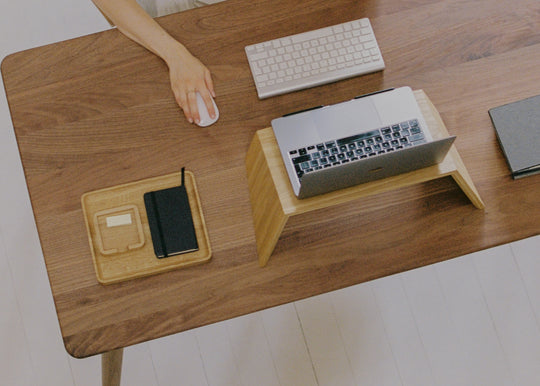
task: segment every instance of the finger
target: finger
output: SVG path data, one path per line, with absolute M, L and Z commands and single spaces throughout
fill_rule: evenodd
M 214 104 L 212 101 L 212 97 L 209 92 L 208 90 L 205 90 L 200 92 L 202 98 L 206 106 L 207 112 L 208 110 L 208 115 L 213 119 L 215 118 L 216 114 L 215 107 L 214 109 Z
M 193 123 L 193 118 L 189 110 L 189 108 L 187 105 L 184 109 L 183 107 L 182 110 L 186 119 L 189 123 Z
M 193 123 L 193 118 L 189 107 L 189 103 L 188 99 L 187 92 L 178 90 L 177 89 L 173 89 L 174 96 L 176 101 L 178 105 L 182 110 L 186 119 L 188 122 Z
M 196 91 L 191 91 L 187 93 L 187 98 L 189 110 L 193 121 L 197 124 L 200 122 L 200 115 L 198 110 L 197 101 Z
M 209 70 L 206 70 L 204 76 L 206 85 L 212 96 L 213 97 L 215 98 L 216 96 L 215 92 L 212 78 L 211 74 Z

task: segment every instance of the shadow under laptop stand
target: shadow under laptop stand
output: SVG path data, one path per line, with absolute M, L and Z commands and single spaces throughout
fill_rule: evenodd
M 343 203 L 355 199 L 448 176 L 452 177 L 477 209 L 484 209 L 484 205 L 454 145 L 451 148 L 446 157 L 440 164 L 380 180 L 375 181 L 301 200 L 297 199 L 292 189 L 271 127 L 257 131 L 246 155 L 246 163 L 250 196 L 253 214 L 259 263 L 262 267 L 266 265 L 283 230 L 289 217 Z M 414 93 L 433 138 L 443 138 L 449 135 L 439 114 L 425 93 L 417 89 Z

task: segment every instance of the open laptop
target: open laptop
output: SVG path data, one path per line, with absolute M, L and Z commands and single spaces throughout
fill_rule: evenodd
M 399 174 L 434 165 L 442 161 L 453 143 L 455 136 L 433 141 L 413 93 L 409 86 L 370 94 L 330 106 L 321 106 L 288 115 L 272 120 L 272 126 L 295 195 L 299 198 L 305 198 L 362 183 Z

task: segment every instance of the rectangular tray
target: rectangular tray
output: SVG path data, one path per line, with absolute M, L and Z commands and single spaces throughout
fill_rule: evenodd
M 199 246 L 199 250 L 185 254 L 159 259 L 155 256 L 143 198 L 144 193 L 181 185 L 181 173 L 175 173 L 85 193 L 81 198 L 84 217 L 97 278 L 101 284 L 111 284 L 206 262 L 211 258 L 211 248 L 193 173 L 185 171 L 185 182 Z

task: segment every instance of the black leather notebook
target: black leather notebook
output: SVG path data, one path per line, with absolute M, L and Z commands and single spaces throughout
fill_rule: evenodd
M 182 185 L 166 189 L 144 193 L 144 200 L 155 254 L 158 258 L 162 258 L 198 250 L 198 245 L 191 211 L 189 203 L 189 198 L 184 183 L 184 171 L 182 168 Z
M 535 174 L 540 172 L 540 95 L 516 102 L 490 109 L 489 114 L 495 128 L 499 142 L 506 158 L 513 177 L 515 179 L 530 175 Z

